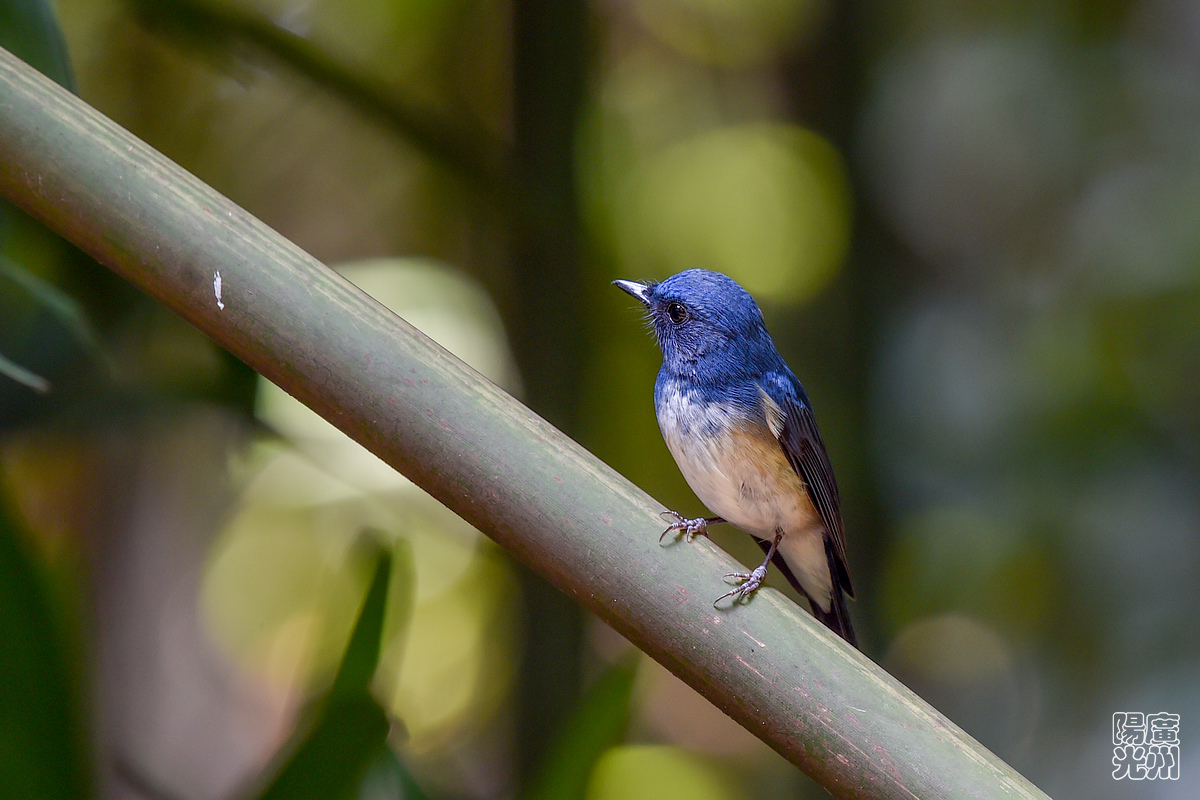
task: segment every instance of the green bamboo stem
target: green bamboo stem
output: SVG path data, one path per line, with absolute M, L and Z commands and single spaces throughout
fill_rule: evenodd
M 1035 787 L 862 655 L 850 648 L 775 590 L 762 590 L 749 605 L 723 611 L 712 608 L 714 578 L 738 565 L 708 541 L 661 548 L 661 505 L 409 325 L 221 195 L 7 53 L 0 50 L 0 192 L 204 332 L 247 364 L 310 406 L 578 601 L 839 797 L 899 798 L 1044 797 Z M 213 283 L 217 272 L 222 277 L 219 303 Z

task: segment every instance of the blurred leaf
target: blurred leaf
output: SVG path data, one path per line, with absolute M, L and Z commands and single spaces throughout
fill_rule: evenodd
M 5 357 L 0 354 L 0 373 L 24 385 L 41 394 L 47 393 L 52 389 L 49 381 Z
M 374 574 L 341 666 L 327 696 L 314 705 L 314 720 L 307 732 L 299 735 L 291 754 L 265 790 L 259 796 L 261 800 L 297 800 L 304 798 L 331 800 L 354 797 L 367 771 L 384 753 L 390 724 L 386 713 L 368 690 L 379 656 L 393 554 L 373 544 L 376 550 Z M 405 591 L 412 592 L 412 564 L 406 550 L 400 545 L 398 562 Z M 411 608 L 411 602 L 401 607 Z
M 0 0 L 0 45 L 31 65 L 62 86 L 74 92 L 75 83 L 64 38 L 50 3 L 40 0 Z
M 525 795 L 525 800 L 576 800 L 583 797 L 596 763 L 605 752 L 619 743 L 624 736 L 629 720 L 631 699 L 637 665 L 637 658 L 629 658 L 616 663 L 596 679 L 582 700 L 576 714 L 568 720 L 554 741 L 531 788 Z
M 74 703 L 77 699 L 57 633 L 59 627 L 48 598 L 46 588 L 6 514 L 0 513 L 0 643 L 0 783 L 4 796 L 49 800 L 86 797 L 81 728 Z
M 368 695 L 358 693 L 332 698 L 324 710 L 318 723 L 303 740 L 270 785 L 260 796 L 261 800 L 297 800 L 301 798 L 316 800 L 335 800 L 353 797 L 367 768 L 385 746 L 389 727 L 387 716 L 375 700 Z
M 351 635 L 346 652 L 329 693 L 331 699 L 354 694 L 368 694 L 371 680 L 375 672 L 379 657 L 393 557 L 389 551 L 378 549 L 374 573 L 359 618 Z
M 90 352 L 108 368 L 111 373 L 113 368 L 111 360 L 101 345 L 99 337 L 81 306 L 70 296 L 54 285 L 42 279 L 5 256 L 0 255 L 0 276 L 16 284 L 35 300 L 43 308 L 47 311 L 71 334 L 82 347 Z
M 390 748 L 385 748 L 369 770 L 362 784 L 361 796 L 373 800 L 382 800 L 386 798 L 401 798 L 405 800 L 426 800 L 429 796 L 417 783 L 405 765 Z

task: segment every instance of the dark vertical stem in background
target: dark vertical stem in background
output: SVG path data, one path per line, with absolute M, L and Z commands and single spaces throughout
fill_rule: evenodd
M 577 315 L 582 291 L 581 251 L 575 173 L 575 135 L 585 93 L 589 52 L 587 8 L 583 0 L 513 0 L 514 115 L 513 178 L 527 204 L 526 214 L 517 214 L 513 238 L 513 272 L 515 279 L 509 316 L 516 358 L 521 367 L 529 404 L 551 422 L 569 433 L 574 430 L 574 411 L 581 381 Z M 520 733 L 518 761 L 522 783 L 526 783 L 550 739 L 580 693 L 580 650 L 583 618 L 577 606 L 530 570 L 522 571 L 526 611 L 526 639 L 518 699 Z
M 582 0 L 514 0 L 514 135 L 512 169 L 526 212 L 515 217 L 513 250 L 514 298 L 512 303 L 514 344 L 532 407 L 555 426 L 571 431 L 580 378 L 577 329 L 582 276 L 575 156 L 575 134 L 585 94 L 587 66 L 587 10 Z

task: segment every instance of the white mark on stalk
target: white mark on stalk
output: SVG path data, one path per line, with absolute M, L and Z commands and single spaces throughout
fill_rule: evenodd
M 218 309 L 223 310 L 225 306 L 222 300 L 222 278 L 219 270 L 214 273 L 214 278 L 213 285 Z
M 743 630 L 742 633 L 749 638 L 754 642 L 761 648 L 765 648 L 766 647 L 765 643 L 764 643 L 753 636 L 748 632 Z

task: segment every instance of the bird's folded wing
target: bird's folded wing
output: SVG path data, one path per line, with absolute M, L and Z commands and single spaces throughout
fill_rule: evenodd
M 832 468 L 810 406 L 795 390 L 784 375 L 770 375 L 762 387 L 767 402 L 765 411 L 769 425 L 779 440 L 788 461 L 802 479 L 810 499 L 821 518 L 832 545 L 841 586 L 849 597 L 855 597 L 848 571 L 843 522 L 840 511 L 840 499 Z

